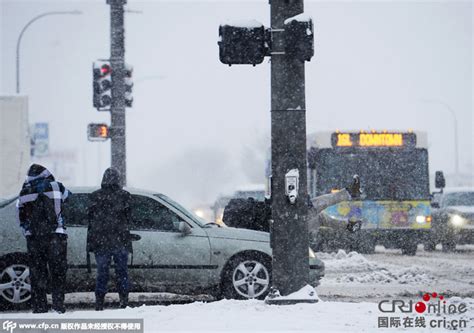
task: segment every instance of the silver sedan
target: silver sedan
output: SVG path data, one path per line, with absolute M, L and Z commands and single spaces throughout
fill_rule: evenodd
M 252 298 L 264 298 L 269 291 L 272 275 L 271 267 L 272 257 L 268 233 L 250 230 L 225 227 L 204 221 L 165 195 L 152 192 L 128 188 L 132 196 L 132 232 L 138 240 L 133 242 L 133 252 L 129 258 L 129 272 L 132 283 L 132 291 L 169 292 L 183 294 L 208 293 L 218 297 L 247 299 Z M 16 221 L 15 199 L 0 201 L 0 308 L 12 308 L 27 304 L 31 297 L 28 264 L 25 240 Z M 92 255 L 89 265 L 86 252 L 87 220 L 87 208 L 89 204 L 89 195 L 97 188 L 71 188 L 72 194 L 65 206 L 63 214 L 67 226 L 68 240 L 68 266 L 67 283 L 69 292 L 94 290 L 96 266 Z M 317 286 L 324 273 L 324 265 L 309 248 L 310 284 Z

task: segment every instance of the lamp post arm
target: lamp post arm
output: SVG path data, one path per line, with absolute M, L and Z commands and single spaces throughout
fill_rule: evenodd
M 75 15 L 82 14 L 82 12 L 80 11 L 74 10 L 76 11 L 55 11 L 43 13 L 34 17 L 25 25 L 21 31 L 17 40 L 16 49 L 16 93 L 18 94 L 20 91 L 20 74 L 19 76 L 20 68 L 20 47 L 22 38 L 25 32 L 32 23 L 43 17 L 53 15 L 57 15 L 70 14 Z

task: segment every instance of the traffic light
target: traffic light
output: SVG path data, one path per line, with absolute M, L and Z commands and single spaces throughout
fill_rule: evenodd
M 109 62 L 103 61 L 97 61 L 93 63 L 93 106 L 100 111 L 105 110 L 105 111 L 109 110 L 112 102 L 111 89 L 112 88 L 111 73 L 112 70 Z
M 91 141 L 104 141 L 108 139 L 109 137 L 109 127 L 105 124 L 90 123 L 89 125 L 88 123 L 88 139 Z
M 313 23 L 311 18 L 300 15 L 288 19 L 284 22 L 285 26 L 284 33 L 286 43 L 285 50 L 285 54 L 292 56 L 301 61 L 310 61 L 314 53 L 314 46 Z
M 237 64 L 250 64 L 254 65 L 262 63 L 269 48 L 266 39 L 267 34 L 265 28 L 261 23 L 254 21 L 242 24 L 231 25 L 227 24 L 219 26 L 219 39 L 218 43 L 219 47 L 219 56 L 222 63 L 230 65 Z
M 133 101 L 132 91 L 133 83 L 132 75 L 133 73 L 133 66 L 129 65 L 130 64 L 125 64 L 125 81 L 124 79 L 125 85 L 125 106 L 128 107 L 132 107 Z

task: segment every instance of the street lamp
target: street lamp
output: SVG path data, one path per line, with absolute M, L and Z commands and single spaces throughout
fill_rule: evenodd
M 455 161 L 454 159 L 455 165 L 455 173 L 458 178 L 459 174 L 459 167 L 458 136 L 458 124 L 456 114 L 454 110 L 452 109 L 450 105 L 443 101 L 434 99 L 431 99 L 427 100 L 423 100 L 423 102 L 428 103 L 432 103 L 440 105 L 446 109 L 451 115 L 453 120 L 454 136 L 454 145 Z
M 55 15 L 79 15 L 83 13 L 77 9 L 72 11 L 56 11 L 46 12 L 32 18 L 23 28 L 20 33 L 17 41 L 16 50 L 16 94 L 20 93 L 20 46 L 22 38 L 24 33 L 31 24 L 41 18 L 46 16 Z

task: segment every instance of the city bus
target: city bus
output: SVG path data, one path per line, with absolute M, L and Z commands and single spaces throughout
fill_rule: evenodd
M 320 227 L 315 240 L 318 246 L 332 244 L 338 247 L 342 246 L 337 242 L 344 242 L 349 248 L 365 253 L 373 252 L 377 243 L 391 248 L 401 248 L 403 254 L 414 255 L 417 249 L 417 244 L 424 241 L 427 237 L 431 227 L 429 174 L 427 142 L 426 134 L 421 132 L 375 131 L 343 132 L 337 131 L 332 133 L 328 132 L 308 136 L 308 185 L 310 196 L 314 197 L 343 189 L 350 183 L 353 175 L 358 174 L 361 180 L 362 192 L 361 199 L 344 202 L 326 208 L 320 216 Z

